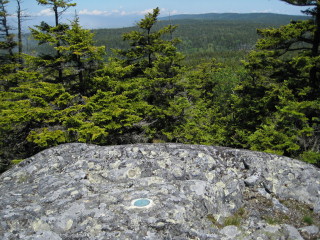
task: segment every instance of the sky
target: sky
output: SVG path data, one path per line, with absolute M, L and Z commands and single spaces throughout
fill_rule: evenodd
M 157 7 L 161 8 L 161 16 L 164 17 L 171 15 L 182 14 L 219 13 L 250 13 L 265 12 L 295 15 L 300 15 L 303 8 L 290 5 L 279 0 L 135 0 L 75 0 L 71 2 L 77 3 L 76 7 L 69 8 L 64 15 L 65 19 L 73 19 L 76 10 L 80 18 L 80 22 L 83 27 L 92 29 L 95 28 L 105 28 L 133 26 L 137 22 L 148 12 Z M 51 10 L 43 6 L 38 5 L 36 0 L 23 0 L 22 7 L 28 15 L 32 16 L 30 20 L 25 22 L 25 26 L 38 24 L 42 21 L 53 22 L 53 14 Z M 8 11 L 15 11 L 15 1 L 11 0 Z

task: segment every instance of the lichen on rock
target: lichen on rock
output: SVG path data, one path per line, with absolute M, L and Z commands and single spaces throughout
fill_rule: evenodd
M 0 176 L 0 239 L 152 239 L 311 239 L 320 238 L 319 226 L 320 170 L 311 165 L 284 157 L 263 153 L 219 147 L 175 144 L 144 144 L 113 146 L 101 146 L 76 143 L 62 145 L 46 150 L 22 162 Z

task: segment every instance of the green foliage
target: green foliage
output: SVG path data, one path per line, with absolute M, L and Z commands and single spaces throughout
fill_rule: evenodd
M 10 15 L 7 11 L 7 6 L 8 8 L 9 1 L 5 0 L 0 0 L 0 85 L 0 90 L 5 90 L 11 87 L 16 85 L 16 81 L 13 80 L 12 74 L 14 74 L 18 66 L 17 61 L 17 54 L 14 53 L 14 49 L 17 45 L 17 42 L 15 40 L 15 36 L 12 32 L 13 28 L 9 23 L 9 19 Z
M 303 220 L 303 222 L 309 225 L 312 225 L 314 222 L 313 218 L 311 216 L 307 215 L 305 216 L 304 216 L 302 220 Z
M 255 150 L 264 151 L 298 157 L 302 152 L 313 152 L 318 153 L 320 150 L 317 143 L 319 139 L 319 97 L 318 93 L 320 89 L 319 56 L 319 48 L 318 29 L 320 25 L 317 21 L 293 21 L 288 25 L 277 28 L 262 29 L 258 31 L 262 38 L 256 44 L 257 50 L 250 53 L 245 64 L 248 75 L 235 89 L 233 97 L 233 105 L 235 116 L 233 121 L 235 125 L 232 137 L 235 144 Z M 314 11 L 320 11 L 318 4 Z
M 158 16 L 160 12 L 159 8 L 155 8 L 152 13 L 148 13 L 137 25 L 138 29 L 129 33 L 123 34 L 123 40 L 128 41 L 130 45 L 130 49 L 124 50 L 118 49 L 113 51 L 121 57 L 115 60 L 119 62 L 121 66 L 125 67 L 132 66 L 130 75 L 127 77 L 146 76 L 149 78 L 170 78 L 175 76 L 178 74 L 180 67 L 179 62 L 184 58 L 177 50 L 176 46 L 180 41 L 179 39 L 175 38 L 167 40 L 163 37 L 166 35 L 172 35 L 176 28 L 176 26 L 170 25 L 164 27 L 159 30 L 154 30 L 156 25 Z
M 302 160 L 309 163 L 314 164 L 318 166 L 320 166 L 320 153 L 318 152 L 306 151 L 305 153 L 304 151 L 300 157 L 301 159 Z
M 182 63 L 191 66 L 195 66 L 201 62 L 211 61 L 209 60 L 215 57 L 218 61 L 230 66 L 235 67 L 239 66 L 239 61 L 245 57 L 250 50 L 254 48 L 255 42 L 259 39 L 256 29 L 260 28 L 275 27 L 289 23 L 292 19 L 296 20 L 309 18 L 302 16 L 294 16 L 270 14 L 226 14 L 224 19 L 223 14 L 219 14 L 214 18 L 210 18 L 209 14 L 203 15 L 196 19 L 197 15 L 185 16 L 181 19 L 176 19 L 174 15 L 169 20 L 160 18 L 154 29 L 160 29 L 165 26 L 170 25 L 179 26 L 166 38 L 170 40 L 170 37 L 182 39 L 177 47 L 179 51 L 183 53 L 186 57 Z M 100 29 L 94 30 L 96 40 L 98 45 L 103 45 L 112 48 L 127 49 L 130 45 L 126 42 L 121 41 L 121 34 L 139 29 L 136 26 L 131 28 L 109 29 Z M 111 55 L 110 50 L 107 54 Z
M 227 145 L 227 123 L 230 119 L 230 103 L 225 99 L 232 93 L 232 89 L 238 81 L 238 77 L 227 68 L 224 68 L 213 59 L 211 62 L 199 65 L 192 71 L 186 74 L 176 82 L 176 90 L 178 90 L 170 100 L 165 108 L 164 115 L 171 120 L 170 124 L 165 124 L 162 131 L 168 140 L 171 141 L 195 144 Z M 162 98 L 167 99 L 164 95 Z
M 36 68 L 40 67 L 43 71 L 44 77 L 45 75 L 47 81 L 55 81 L 62 82 L 63 80 L 62 70 L 63 59 L 59 51 L 54 50 L 54 47 L 60 47 L 62 39 L 61 38 L 66 30 L 68 29 L 68 25 L 64 24 L 60 24 L 56 26 L 51 26 L 44 22 L 40 22 L 42 23 L 34 28 L 30 28 L 31 33 L 34 39 L 38 41 L 40 45 L 44 44 L 49 46 L 50 51 L 48 51 L 34 58 L 33 62 L 34 62 Z
M 14 165 L 18 164 L 24 160 L 22 159 L 15 159 L 10 162 Z
M 231 217 L 227 217 L 224 222 L 224 225 L 227 226 L 233 225 L 236 226 L 240 226 L 241 222 L 241 218 L 238 216 L 229 216 Z
M 51 124 L 53 121 L 54 112 L 52 108 L 47 102 L 50 102 L 63 91 L 62 87 L 59 85 L 41 82 L 26 81 L 19 83 L 18 87 L 13 87 L 9 90 L 0 92 L 0 108 L 2 109 L 0 117 L 0 159 L 8 159 L 23 158 L 38 151 L 39 149 L 32 146 L 28 143 L 27 138 L 30 132 L 31 131 L 45 125 Z M 20 71 L 19 76 L 35 76 L 30 74 L 22 74 Z
M 45 76 L 49 78 L 47 79 L 52 81 L 52 80 L 60 82 L 60 83 L 64 81 L 63 76 L 64 63 L 64 59 L 60 51 L 59 47 L 62 45 L 65 32 L 69 27 L 67 24 L 60 23 L 60 19 L 63 12 L 65 12 L 68 8 L 77 5 L 74 3 L 69 3 L 74 0 L 37 0 L 38 4 L 51 8 L 54 14 L 55 21 L 55 25 L 51 26 L 45 22 L 41 22 L 41 24 L 30 29 L 32 35 L 35 40 L 39 41 L 39 45 L 44 44 L 49 45 L 51 48 L 56 47 L 54 54 L 50 54 L 50 52 L 47 52 L 35 58 L 38 67 L 45 68 Z
M 0 45 L 0 50 L 3 51 L 3 50 L 7 51 L 7 56 L 3 57 L 5 58 L 0 58 L 0 60 L 5 61 L 6 58 L 12 58 L 14 54 L 13 55 L 13 51 L 14 47 L 18 44 L 14 41 L 14 34 L 11 33 L 12 27 L 8 24 L 8 19 L 10 15 L 7 11 L 7 6 L 9 2 L 8 0 L 0 0 L 0 27 L 1 25 L 0 32 L 0 40 L 1 38 Z
M 75 3 L 69 3 L 73 1 L 74 0 L 37 0 L 38 4 L 40 5 L 49 6 L 47 5 L 51 6 L 50 5 L 54 8 L 64 8 L 64 9 L 69 7 L 74 6 L 77 4 Z
M 36 144 L 40 147 L 49 147 L 57 145 L 63 143 L 68 142 L 65 140 L 67 140 L 65 132 L 61 130 L 50 130 L 47 128 L 41 128 L 41 129 L 33 131 L 31 131 L 28 135 L 26 140 L 30 142 L 32 142 Z
M 12 165 L 11 159 L 22 159 L 43 149 L 63 143 L 80 142 L 105 145 L 144 142 L 179 142 L 184 143 L 232 146 L 298 157 L 307 162 L 319 165 L 319 122 L 320 108 L 318 92 L 319 68 L 319 56 L 314 50 L 315 24 L 309 20 L 294 22 L 282 27 L 259 30 L 261 38 L 256 44 L 257 49 L 249 54 L 243 65 L 223 64 L 213 58 L 202 61 L 192 59 L 184 62 L 198 62 L 189 68 L 183 65 L 183 56 L 178 50 L 178 45 L 181 41 L 174 37 L 180 28 L 157 21 L 160 9 L 156 8 L 137 24 L 135 29 L 123 35 L 123 40 L 128 43 L 126 48 L 113 50 L 119 55 L 104 62 L 105 48 L 96 46 L 93 33 L 80 27 L 77 15 L 69 25 L 60 23 L 58 18 L 54 27 L 44 23 L 32 29 L 33 37 L 40 43 L 52 48 L 47 55 L 24 55 L 24 69 L 14 62 L 1 66 L 0 121 L 0 168 L 1 172 Z M 39 4 L 52 7 L 57 17 L 66 9 L 74 5 L 68 1 L 39 1 Z M 225 225 L 238 225 L 245 213 L 241 210 L 225 220 Z M 203 54 L 225 51 L 212 43 L 203 49 Z M 186 43 L 182 43 L 181 49 L 191 44 L 189 39 Z M 250 47 L 238 55 L 239 59 Z M 199 45 L 194 52 L 201 53 Z M 223 44 L 229 44 L 226 37 Z M 238 51 L 242 45 L 237 46 Z
M 79 18 L 76 16 L 74 20 L 71 24 L 70 29 L 67 29 L 61 39 L 63 41 L 63 45 L 58 46 L 54 48 L 60 53 L 63 58 L 66 63 L 64 70 L 66 76 L 64 81 L 73 86 L 69 87 L 74 91 L 78 92 L 81 94 L 86 95 L 90 94 L 89 89 L 92 87 L 94 74 L 97 70 L 102 68 L 103 60 L 103 55 L 105 54 L 105 50 L 104 46 L 96 47 L 93 40 L 94 34 L 87 30 L 82 28 L 79 23 Z M 75 80 L 76 76 L 78 78 Z
M 223 224 L 219 224 L 215 217 L 210 214 L 207 217 L 207 219 L 213 223 L 213 225 L 219 228 L 223 228 L 223 227 L 232 225 L 236 226 L 240 226 L 242 220 L 248 217 L 247 214 L 247 212 L 245 208 L 242 207 L 238 209 L 234 214 L 230 216 L 225 218 Z

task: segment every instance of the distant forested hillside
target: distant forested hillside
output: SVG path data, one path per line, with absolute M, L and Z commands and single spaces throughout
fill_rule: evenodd
M 305 16 L 288 15 L 269 13 L 208 13 L 206 14 L 186 14 L 176 15 L 168 17 L 160 18 L 160 20 L 187 20 L 185 19 L 194 20 L 203 20 L 226 21 L 241 21 L 254 22 L 258 23 L 276 25 L 281 24 L 285 24 L 292 20 L 305 20 L 309 18 Z
M 208 14 L 186 15 L 179 15 L 163 18 L 158 23 L 158 28 L 171 24 L 179 26 L 172 37 L 179 37 L 182 41 L 178 47 L 180 51 L 187 56 L 186 64 L 193 65 L 202 59 L 207 60 L 214 57 L 222 62 L 230 64 L 237 64 L 241 58 L 245 56 L 249 50 L 253 49 L 255 44 L 258 39 L 257 29 L 272 27 L 276 27 L 290 23 L 291 20 L 306 19 L 309 17 L 303 16 L 296 16 L 276 14 L 266 13 L 239 14 L 233 13 L 217 14 L 212 13 Z M 105 45 L 107 49 L 118 48 L 127 48 L 129 43 L 122 41 L 122 34 L 135 29 L 135 27 L 131 28 L 111 29 L 102 29 L 94 30 L 97 45 Z
M 257 29 L 261 29 L 269 27 L 276 27 L 290 23 L 291 20 L 306 19 L 309 17 L 303 16 L 296 16 L 266 13 L 239 14 L 233 13 L 225 13 L 223 14 L 212 13 L 208 14 L 184 15 L 170 16 L 172 17 L 161 18 L 156 27 L 159 29 L 169 24 L 177 25 L 178 27 L 171 37 L 177 37 L 181 39 L 181 43 L 177 46 L 180 51 L 187 56 L 185 62 L 188 65 L 193 65 L 202 60 L 207 60 L 214 57 L 221 62 L 228 64 L 235 65 L 239 63 L 239 59 L 242 59 L 249 51 L 253 49 L 255 44 L 258 39 Z M 122 35 L 127 32 L 137 29 L 136 27 L 126 27 L 128 28 L 106 29 L 100 29 L 94 30 L 96 46 L 105 46 L 109 56 L 113 55 L 111 49 L 119 48 L 124 49 L 129 47 L 128 42 L 122 40 Z M 29 39 L 27 53 L 38 51 L 48 52 L 46 48 L 41 46 L 39 47 L 37 42 Z

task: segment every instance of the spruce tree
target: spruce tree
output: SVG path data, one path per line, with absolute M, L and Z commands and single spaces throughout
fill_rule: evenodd
M 319 105 L 320 79 L 319 19 L 320 6 L 319 1 L 295 0 L 286 0 L 287 3 L 298 6 L 310 6 L 311 8 L 303 12 L 311 16 L 311 20 L 293 21 L 289 24 L 282 27 L 257 30 L 261 38 L 256 45 L 256 50 L 250 53 L 245 64 L 248 75 L 235 90 L 234 101 L 234 122 L 235 130 L 232 136 L 234 143 L 238 142 L 240 146 L 250 148 L 254 150 L 261 150 L 296 157 L 304 158 L 306 153 L 319 154 L 320 109 Z
M 309 22 L 310 27 L 312 30 L 310 31 L 311 35 L 300 40 L 304 43 L 310 45 L 310 51 L 308 54 L 309 56 L 319 62 L 320 48 L 320 0 L 280 0 L 288 3 L 292 5 L 298 6 L 311 7 L 303 12 L 308 15 L 312 16 L 312 21 Z M 318 96 L 320 88 L 320 64 L 315 64 L 310 68 L 309 77 L 311 86 L 314 90 L 312 93 L 313 96 L 316 97 Z
M 72 0 L 37 0 L 38 4 L 46 7 L 50 7 L 54 13 L 55 26 L 52 26 L 47 23 L 43 22 L 39 25 L 34 28 L 30 28 L 32 35 L 35 39 L 39 41 L 39 44 L 48 44 L 56 48 L 55 55 L 44 54 L 38 59 L 38 63 L 43 67 L 47 68 L 49 71 L 46 76 L 51 76 L 54 71 L 58 73 L 54 80 L 61 83 L 63 82 L 63 67 L 64 69 L 63 60 L 59 48 L 62 44 L 62 38 L 69 26 L 65 24 L 60 21 L 62 15 L 67 9 L 76 5 L 76 3 L 72 3 L 71 4 Z
M 24 13 L 25 10 L 22 9 L 23 0 L 16 0 L 17 6 L 16 12 L 17 16 L 17 31 L 18 31 L 17 35 L 18 53 L 18 61 L 20 65 L 20 68 L 22 68 L 23 60 L 23 55 L 22 57 L 23 50 L 22 31 L 22 23 L 27 20 L 28 20 L 29 16 Z
M 63 57 L 66 64 L 65 68 L 70 70 L 65 77 L 67 81 L 73 90 L 83 95 L 89 95 L 92 87 L 94 74 L 98 69 L 102 68 L 103 64 L 103 56 L 105 53 L 105 46 L 100 47 L 94 46 L 94 34 L 87 30 L 82 28 L 79 23 L 79 18 L 77 15 L 71 23 L 70 27 L 61 38 L 64 44 L 56 48 Z
M 7 0 L 0 0 L 0 34 L 1 40 L 0 45 L 0 49 L 6 51 L 7 53 L 10 57 L 9 61 L 12 61 L 14 54 L 13 50 L 16 45 L 16 43 L 14 40 L 14 34 L 10 33 L 12 29 L 8 22 L 8 19 L 9 15 L 7 11 L 7 4 L 10 2 Z M 4 58 L 8 59 L 7 57 Z
M 169 25 L 158 30 L 156 30 L 156 26 L 160 12 L 159 8 L 155 8 L 152 13 L 148 13 L 141 21 L 137 23 L 138 30 L 127 33 L 123 35 L 123 40 L 129 42 L 130 48 L 126 50 L 118 50 L 114 51 L 121 57 L 118 59 L 124 67 L 130 66 L 132 70 L 129 76 L 131 77 L 138 76 L 161 77 L 168 78 L 176 76 L 178 74 L 180 66 L 180 62 L 183 58 L 181 54 L 177 50 L 176 46 L 180 41 L 179 39 L 171 37 L 177 26 Z
M 8 22 L 9 13 L 7 11 L 7 4 L 10 2 L 7 0 L 0 0 L 0 88 L 1 90 L 5 89 L 5 90 L 15 85 L 15 83 L 8 76 L 16 71 L 16 57 L 14 52 L 14 48 L 15 48 L 17 44 L 14 38 L 16 36 L 12 32 L 12 28 Z

